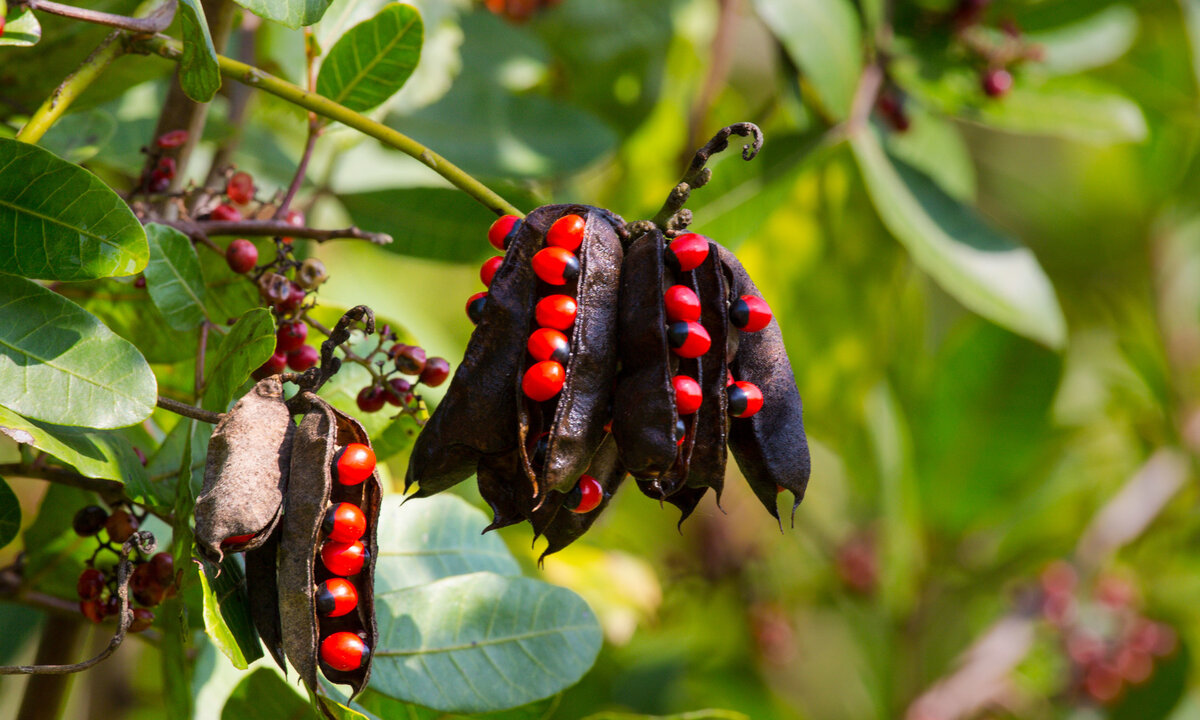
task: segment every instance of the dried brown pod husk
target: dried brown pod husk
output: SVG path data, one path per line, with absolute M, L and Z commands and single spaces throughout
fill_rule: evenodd
M 333 480 L 332 468 L 338 449 L 350 443 L 370 444 L 368 436 L 359 423 L 310 392 L 303 391 L 296 406 L 306 411 L 297 429 L 293 446 L 290 487 L 280 531 L 277 573 L 283 652 L 309 687 L 316 691 L 318 668 L 334 683 L 350 685 L 354 695 L 362 690 L 370 678 L 371 657 L 355 672 L 341 672 L 320 665 L 318 648 L 322 638 L 334 632 L 345 631 L 363 634 L 370 653 L 377 649 L 378 635 L 374 612 L 373 584 L 378 551 L 376 535 L 383 490 L 377 471 L 359 485 L 344 485 Z M 368 524 L 362 540 L 369 553 L 360 572 L 348 578 L 358 591 L 358 604 L 354 612 L 337 618 L 319 616 L 316 607 L 316 587 L 333 576 L 320 562 L 319 551 L 324 540 L 320 527 L 328 507 L 342 501 L 360 506 Z
M 278 522 L 289 475 L 291 446 L 295 427 L 282 395 L 282 383 L 277 375 L 260 381 L 225 414 L 214 430 L 209 444 L 203 487 L 195 503 L 195 539 L 201 553 L 217 564 L 225 553 L 255 549 L 265 543 Z M 251 540 L 234 544 L 222 544 L 228 538 L 252 534 Z
M 615 439 L 610 434 L 601 443 L 584 474 L 591 476 L 597 480 L 605 494 L 599 506 L 586 513 L 575 513 L 565 508 L 559 499 L 557 503 L 558 509 L 543 522 L 536 517 L 535 530 L 540 526 L 540 533 L 546 537 L 548 544 L 539 559 L 539 563 L 543 562 L 546 556 L 562 550 L 587 532 L 600 516 L 627 475 L 619 456 Z M 550 493 L 557 496 L 561 493 Z
M 703 399 L 696 416 L 695 442 L 686 481 L 689 488 L 713 488 L 719 504 L 726 469 L 729 422 L 726 388 L 728 369 L 727 360 L 736 349 L 736 331 L 728 322 L 730 284 L 714 242 L 710 241 L 708 258 L 693 272 L 701 305 L 701 324 L 708 330 L 712 343 L 710 350 L 700 358 L 701 371 L 698 379 Z M 704 493 L 673 494 L 672 502 L 683 511 L 683 520 L 694 509 Z

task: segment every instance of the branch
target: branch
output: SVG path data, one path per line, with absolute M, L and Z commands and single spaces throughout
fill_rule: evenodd
M 212 424 L 217 424 L 222 418 L 222 414 L 212 412 L 162 396 L 158 396 L 156 405 L 161 408 L 180 415 L 186 417 Z
M 684 208 L 692 190 L 707 184 L 711 177 L 711 170 L 706 167 L 710 158 L 728 148 L 730 136 L 735 135 L 752 138 L 751 143 L 743 146 L 742 156 L 745 161 L 753 160 L 763 144 L 763 133 L 754 123 L 744 122 L 724 127 L 696 152 L 689 167 L 681 180 L 671 192 L 660 210 L 651 222 L 661 228 L 669 236 L 679 233 L 691 222 L 691 212 Z M 634 227 L 630 227 L 632 237 L 641 234 Z
M 126 52 L 125 44 L 117 41 L 122 35 L 118 30 L 107 36 L 95 50 L 86 58 L 75 72 L 70 75 L 51 93 L 18 133 L 15 139 L 29 143 L 37 143 L 50 128 L 66 111 L 75 99 L 85 91 L 102 73 L 112 61 Z
M 125 501 L 122 483 L 106 479 L 90 478 L 71 471 L 53 467 L 35 467 L 20 463 L 0 464 L 0 476 L 16 476 L 53 482 L 97 493 L 107 502 Z
M 433 151 L 409 137 L 399 132 L 318 94 L 308 92 L 293 84 L 271 75 L 260 69 L 218 54 L 218 65 L 223 76 L 265 91 L 303 108 L 357 130 L 420 161 L 498 215 L 508 214 L 523 215 L 518 209 L 478 180 Z M 168 37 L 158 35 L 150 37 L 133 39 L 134 51 L 158 55 L 174 62 L 181 62 L 183 49 L 180 42 Z
M 197 221 L 156 219 L 155 221 L 175 228 L 197 240 L 206 239 L 210 236 L 287 236 L 305 238 L 321 242 L 339 239 L 365 240 L 377 245 L 386 245 L 394 241 L 389 234 L 364 231 L 355 226 L 342 229 L 322 229 L 294 226 L 281 219 L 229 221 Z
M 176 0 L 170 0 L 142 18 L 137 18 L 107 13 L 63 4 L 49 0 L 26 0 L 22 3 L 33 10 L 112 27 L 140 34 L 152 34 L 164 31 L 172 23 L 177 5 Z

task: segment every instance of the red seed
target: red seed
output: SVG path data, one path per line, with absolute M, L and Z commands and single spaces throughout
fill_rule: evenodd
M 276 351 L 255 373 L 256 376 L 265 377 L 283 372 L 287 364 L 287 353 Z
M 488 234 L 488 239 L 491 245 L 500 250 L 505 250 L 511 235 L 521 219 L 514 215 L 504 215 L 496 220 L 489 229 Z
M 373 385 L 362 388 L 356 397 L 356 404 L 361 411 L 369 413 L 377 412 L 382 409 L 386 402 L 386 391 L 380 386 Z
M 231 176 L 227 183 L 226 190 L 226 194 L 232 202 L 239 204 L 245 204 L 250 202 L 254 198 L 255 190 L 254 182 L 252 176 L 245 172 L 238 172 Z
M 579 260 L 574 254 L 564 248 L 556 247 L 547 247 L 537 252 L 532 259 L 532 265 L 535 273 L 542 281 L 555 286 L 565 285 L 578 277 L 580 269 Z
M 772 319 L 772 313 L 768 305 L 763 299 L 753 295 L 743 295 L 731 304 L 729 310 L 729 320 L 737 329 L 749 332 L 756 332 L 766 327 Z
M 445 358 L 439 357 L 434 357 L 427 360 L 426 365 L 419 378 L 419 382 L 429 387 L 436 387 L 442 384 L 448 378 L 450 367 L 448 362 Z
M 302 322 L 296 321 L 282 323 L 276 333 L 276 351 L 281 352 L 288 353 L 297 349 L 303 345 L 307 337 L 307 326 Z
M 763 404 L 763 397 L 760 389 L 755 385 L 747 381 L 738 381 L 727 387 L 728 403 L 728 411 L 730 415 L 740 418 L 746 418 L 752 416 L 760 410 Z
M 315 347 L 308 345 L 304 345 L 299 348 L 287 354 L 287 364 L 290 369 L 296 372 L 303 372 L 316 365 L 319 360 L 319 352 Z
M 255 536 L 254 532 L 249 534 L 231 536 L 225 539 L 221 543 L 222 547 L 242 545 L 251 541 Z
M 342 631 L 331 634 L 322 640 L 320 646 L 320 656 L 322 661 L 333 669 L 344 672 L 351 672 L 357 670 L 363 666 L 369 654 L 369 649 L 361 638 L 353 632 Z
M 579 514 L 587 513 L 598 507 L 604 498 L 604 490 L 596 479 L 588 475 L 582 475 L 573 490 L 568 494 L 568 498 L 565 504 L 569 511 Z
M 487 260 L 482 266 L 480 272 L 480 278 L 484 285 L 490 287 L 495 274 L 503 262 L 503 256 L 496 256 Z
M 699 321 L 701 313 L 700 301 L 695 292 L 686 286 L 680 285 L 672 285 L 664 295 L 665 312 L 670 321 Z
M 685 358 L 694 358 L 699 357 L 707 352 L 711 345 L 711 339 L 706 329 L 697 322 L 676 322 L 668 326 L 668 341 L 674 352 L 678 355 Z
M 156 164 L 156 172 L 169 180 L 175 177 L 177 167 L 177 163 L 174 157 L 165 156 L 159 158 Z
M 156 143 L 160 148 L 174 148 L 182 145 L 188 140 L 188 131 L 180 129 L 167 132 L 157 138 Z
M 137 529 L 139 524 L 136 518 L 124 510 L 117 510 L 110 515 L 106 521 L 105 526 L 107 532 L 110 540 L 119 543 L 125 542 Z
M 340 617 L 349 613 L 357 607 L 358 601 L 358 593 L 353 584 L 343 578 L 332 578 L 318 585 L 315 600 L 317 611 L 324 616 L 333 617 Z
M 681 418 L 677 418 L 675 429 L 677 438 L 676 442 L 677 446 L 682 446 L 686 438 L 687 428 L 686 424 Z
M 105 587 L 106 578 L 102 572 L 93 568 L 87 568 L 80 575 L 77 582 L 77 590 L 79 597 L 83 600 L 94 600 L 100 597 Z
M 394 406 L 401 407 L 412 401 L 411 383 L 403 378 L 394 378 L 389 380 L 387 392 L 385 394 L 385 398 L 388 403 Z
M 676 272 L 687 272 L 694 269 L 703 263 L 707 257 L 709 248 L 707 237 L 694 233 L 687 233 L 674 239 L 668 247 L 665 259 L 669 267 Z
M 242 213 L 229 204 L 221 204 L 213 209 L 210 216 L 212 220 L 216 221 L 235 222 L 243 220 Z
M 471 322 L 476 325 L 481 321 L 486 303 L 487 292 L 480 292 L 469 297 L 466 306 L 466 313 Z
M 575 320 L 577 311 L 577 304 L 573 297 L 559 294 L 548 296 L 539 301 L 535 307 L 535 319 L 540 326 L 563 330 L 570 329 Z
M 357 574 L 363 567 L 366 557 L 366 549 L 362 542 L 344 543 L 330 540 L 322 546 L 320 554 L 322 562 L 326 569 L 335 575 L 344 576 L 351 576 Z
M 525 372 L 522 381 L 522 389 L 525 395 L 538 402 L 546 401 L 558 394 L 562 389 L 565 379 L 565 370 L 560 363 L 551 360 L 547 360 L 536 363 Z
M 675 375 L 672 380 L 677 410 L 680 415 L 688 415 L 696 412 L 700 407 L 702 400 L 702 391 L 697 381 L 687 375 Z
M 321 530 L 332 540 L 339 542 L 350 543 L 360 539 L 366 531 L 366 518 L 361 509 L 350 503 L 343 502 L 329 508 L 324 517 Z
M 228 247 L 225 254 L 228 266 L 235 272 L 241 274 L 247 273 L 254 269 L 258 259 L 258 251 L 253 243 L 245 239 L 234 239 Z
M 993 98 L 998 98 L 1007 94 L 1011 89 L 1013 85 L 1013 78 L 1011 74 L 1008 70 L 1001 68 L 994 68 L 986 71 L 981 78 L 981 85 L 985 94 Z
M 283 299 L 274 304 L 276 309 L 280 314 L 288 314 L 296 312 L 302 304 L 306 296 L 305 291 L 294 282 L 288 282 L 288 295 Z
M 305 222 L 304 214 L 294 209 L 289 209 L 284 215 L 283 219 L 286 223 L 295 227 L 303 227 Z M 294 241 L 292 237 L 281 237 L 281 241 L 286 244 L 290 244 Z
M 426 353 L 424 349 L 418 346 L 406 345 L 399 345 L 399 350 L 391 354 L 395 362 L 396 369 L 403 374 L 410 375 L 419 375 L 424 369 L 426 362 Z
M 173 584 L 175 579 L 173 556 L 167 552 L 160 552 L 151 557 L 149 561 L 154 570 L 154 575 L 157 582 L 164 587 Z
M 565 366 L 570 353 L 569 342 L 566 336 L 560 331 L 550 328 L 540 328 L 531 335 L 527 345 L 528 352 L 538 361 L 553 360 Z
M 357 485 L 369 477 L 374 472 L 376 465 L 376 457 L 372 449 L 363 443 L 349 443 L 338 455 L 335 462 L 335 477 L 340 484 L 347 485 Z
M 562 248 L 573 253 L 581 245 L 586 225 L 586 221 L 578 215 L 570 214 L 560 218 L 552 224 L 546 235 L 546 245 Z

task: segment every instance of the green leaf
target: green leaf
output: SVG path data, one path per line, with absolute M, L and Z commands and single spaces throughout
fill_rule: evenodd
M 263 18 L 276 21 L 288 27 L 295 29 L 313 24 L 320 20 L 331 4 L 332 0 L 237 0 L 238 4 Z
M 117 122 L 110 113 L 99 109 L 93 109 L 70 114 L 57 121 L 43 137 L 39 144 L 56 155 L 73 163 L 82 163 L 94 157 L 115 135 L 117 128 Z
M 261 366 L 275 351 L 275 324 L 270 312 L 264 308 L 256 308 L 242 315 L 209 358 L 206 368 L 207 383 L 203 400 L 203 407 L 214 412 L 224 412 L 233 399 L 236 392 L 249 378 L 251 372 Z
M 273 669 L 263 667 L 246 676 L 233 690 L 220 713 L 221 720 L 299 720 L 313 717 L 313 712 L 307 700 L 277 674 Z
M 375 654 L 371 688 L 386 696 L 440 710 L 456 712 L 485 712 L 516 707 L 550 696 L 576 683 L 594 662 L 603 637 L 595 615 L 581 598 L 569 590 L 522 577 L 505 577 L 487 572 L 445 578 L 430 584 L 410 588 L 376 598 L 380 640 Z
M 26 279 L 10 278 L 0 283 L 0 403 L 23 416 L 56 424 L 108 429 L 140 422 L 153 411 L 157 398 L 155 376 L 134 345 L 119 337 L 76 304 Z
M 1072 74 L 1103 66 L 1115 61 L 1128 51 L 1136 39 L 1140 23 L 1137 13 L 1127 5 L 1112 5 L 1076 22 L 1048 30 L 1026 35 L 1026 40 L 1042 48 L 1043 57 L 1038 66 L 1042 70 L 1057 74 Z
M 990 227 L 971 209 L 954 200 L 928 178 L 885 153 L 875 132 L 866 129 L 851 136 L 851 144 L 870 196 L 884 224 L 909 252 L 914 262 L 933 277 L 947 291 L 967 307 L 1002 326 L 1056 349 L 1065 342 L 1065 322 L 1052 286 L 1032 253 Z
M 847 118 L 862 67 L 861 29 L 855 8 L 849 0 L 753 0 L 758 13 L 779 39 L 793 61 L 800 67 L 828 112 L 836 118 Z
M 497 533 L 480 534 L 489 522 L 485 514 L 461 498 L 446 494 L 406 502 L 398 494 L 384 497 L 379 524 L 379 555 L 376 573 L 376 593 L 377 597 L 452 576 L 485 571 L 503 575 L 520 575 L 520 567 Z
M 78 428 L 58 426 L 25 418 L 0 406 L 0 433 L 20 444 L 26 444 L 44 452 L 71 466 L 81 474 L 87 477 L 134 483 L 145 482 L 146 472 L 128 440 L 119 433 L 110 431 L 89 431 Z
M 423 24 L 419 12 L 410 5 L 395 3 L 387 6 L 374 17 L 352 28 L 339 39 L 322 63 L 317 80 L 317 92 L 355 111 L 362 112 L 377 107 L 399 91 L 411 75 L 419 60 L 423 41 Z
M 156 453 L 149 459 L 143 476 L 136 476 L 127 480 L 125 490 L 128 496 L 136 502 L 147 504 L 159 509 L 169 510 L 175 503 L 178 481 L 185 451 L 190 447 L 192 478 L 192 495 L 198 494 L 202 485 L 207 450 L 213 427 L 203 423 L 195 423 L 189 447 L 188 430 L 194 424 L 181 420 L 169 432 Z
M 648 715 L 632 713 L 614 712 L 603 712 L 587 716 L 584 720 L 750 720 L 748 716 L 742 713 L 730 710 L 718 709 L 706 709 L 676 714 L 666 715 Z
M 1191 54 L 1193 71 L 1196 79 L 1200 83 L 1200 0 L 1180 0 L 1182 10 L 1184 18 L 1184 24 L 1187 34 Z
M 546 720 L 551 717 L 557 703 L 557 698 L 551 698 L 517 708 L 502 711 L 467 715 L 451 714 L 399 701 L 381 694 L 368 687 L 364 692 L 355 699 L 355 704 L 378 718 L 384 719 L 401 718 L 405 720 L 481 720 Z
M 100 280 L 92 282 L 60 286 L 59 291 L 96 317 L 115 333 L 135 345 L 149 363 L 173 363 L 195 357 L 197 346 L 197 333 L 172 330 L 146 289 L 139 289 L 129 282 L 114 280 Z
M 37 44 L 41 38 L 42 34 L 41 26 L 33 12 L 26 9 L 15 13 L 4 25 L 3 33 L 0 37 L 0 46 L 28 47 Z
M 179 70 L 180 84 L 186 95 L 195 102 L 209 102 L 221 86 L 221 78 L 217 58 L 217 53 L 210 35 L 208 25 L 203 7 L 199 0 L 183 0 L 178 4 L 184 48 Z
M 197 253 L 190 239 L 181 232 L 171 227 L 151 222 L 145 227 L 150 251 L 150 258 L 144 273 L 148 292 L 170 326 L 174 329 L 182 331 L 194 329 L 205 321 L 206 289 Z
M 0 548 L 3 548 L 15 539 L 20 529 L 21 519 L 21 510 L 19 502 L 14 492 L 4 479 L 0 477 Z
M 146 237 L 141 224 L 121 198 L 97 177 L 39 147 L 14 140 L 0 139 L 0 228 L 6 229 L 0 236 L 0 272 L 47 280 L 78 280 L 136 273 L 143 269 L 148 258 Z
M 203 619 L 206 633 L 237 669 L 245 670 L 250 663 L 263 656 L 263 651 L 250 617 L 243 572 L 236 560 L 231 557 L 221 563 L 219 574 L 214 578 L 209 577 L 210 567 L 215 571 L 216 567 L 206 562 L 199 573 L 203 602 Z
M 87 561 L 96 549 L 96 539 L 79 537 L 72 529 L 72 519 L 79 509 L 96 502 L 94 494 L 58 483 L 50 483 L 33 522 L 23 533 L 23 544 L 26 552 L 22 583 L 26 588 L 74 601 L 77 597 L 76 582 Z M 101 558 L 109 564 L 98 568 L 106 572 L 116 565 L 114 557 L 105 553 Z
M 192 718 L 192 665 L 188 660 L 188 648 L 190 644 L 190 632 L 187 621 L 187 612 L 182 596 L 166 599 L 156 610 L 157 622 L 162 638 L 159 648 L 162 683 L 162 701 L 165 705 L 164 717 L 179 718 Z M 176 568 L 183 565 L 177 561 Z

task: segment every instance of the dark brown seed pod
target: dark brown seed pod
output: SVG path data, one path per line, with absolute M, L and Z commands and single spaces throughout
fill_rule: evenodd
M 281 669 L 286 673 L 287 669 L 283 648 L 283 636 L 279 608 L 279 590 L 277 574 L 277 557 L 281 533 L 277 527 L 262 545 L 245 552 L 245 573 L 247 580 L 247 600 L 252 620 L 263 644 Z
M 699 359 L 701 368 L 699 379 L 703 400 L 696 414 L 696 434 L 685 484 L 692 488 L 712 488 L 720 501 L 726 467 L 729 422 L 726 391 L 727 373 L 727 359 L 736 349 L 736 331 L 728 323 L 726 318 L 731 284 L 724 268 L 718 257 L 715 243 L 710 242 L 708 257 L 693 273 L 701 303 L 701 323 L 709 331 L 712 343 L 710 350 Z M 670 500 L 684 512 L 684 519 L 693 510 L 704 493 L 674 495 L 681 501 Z
M 803 498 L 810 473 L 810 456 L 803 424 L 801 400 L 777 320 L 773 318 L 761 331 L 740 334 L 730 368 L 734 378 L 751 382 L 761 390 L 763 398 L 762 409 L 750 417 L 730 419 L 729 446 L 739 467 L 756 495 L 772 515 L 778 519 L 777 504 L 779 487 L 791 491 L 794 497 L 793 514 Z M 762 296 L 734 253 L 714 243 L 715 249 L 730 279 L 730 298 L 746 295 Z
M 599 506 L 587 512 L 579 513 L 572 512 L 562 507 L 562 499 L 556 499 L 556 503 L 543 503 L 548 518 L 544 521 L 538 515 L 543 509 L 535 511 L 534 530 L 547 537 L 548 545 L 539 558 L 539 563 L 543 562 L 546 556 L 562 550 L 584 534 L 597 520 L 627 475 L 621 462 L 614 438 L 610 434 L 602 442 L 584 473 L 596 479 L 605 493 Z M 564 499 L 567 494 L 554 492 L 550 495 L 562 495 Z M 549 511 L 555 504 L 559 507 L 553 512 Z
M 294 440 L 289 491 L 282 524 L 278 556 L 279 615 L 282 629 L 282 647 L 288 659 L 311 689 L 316 689 L 318 666 L 331 682 L 350 685 L 355 695 L 367 685 L 370 673 L 370 654 L 365 657 L 362 667 L 351 671 L 339 671 L 320 663 L 318 647 L 323 639 L 336 631 L 360 634 L 369 652 L 377 646 L 378 636 L 374 613 L 373 590 L 374 571 L 377 554 L 376 533 L 383 488 L 376 470 L 362 483 L 350 485 L 335 482 L 331 471 L 338 449 L 350 443 L 369 444 L 369 439 L 360 424 L 311 393 L 304 390 L 295 406 L 306 411 Z M 356 610 L 338 617 L 320 616 L 316 606 L 316 587 L 335 575 L 326 568 L 319 556 L 324 539 L 320 526 L 329 507 L 343 501 L 358 506 L 366 517 L 367 529 L 362 541 L 368 551 L 361 570 L 347 577 L 359 594 Z
M 279 520 L 284 491 L 288 481 L 292 440 L 295 428 L 282 396 L 282 385 L 277 375 L 261 380 L 224 415 L 212 434 L 207 455 L 203 488 L 195 503 L 195 539 L 201 553 L 214 562 L 219 564 L 225 552 L 237 552 L 257 548 L 265 542 Z

